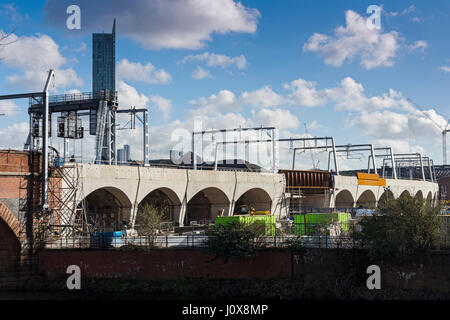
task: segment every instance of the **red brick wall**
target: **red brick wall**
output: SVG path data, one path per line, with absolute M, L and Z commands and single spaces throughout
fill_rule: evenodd
M 0 150 L 0 172 L 30 172 L 29 162 L 28 157 L 29 153 L 25 152 L 5 150 Z
M 20 243 L 17 237 L 7 224 L 0 217 L 0 273 L 6 271 L 15 269 L 19 260 L 20 247 Z
M 49 276 L 53 275 L 64 274 L 69 265 L 80 265 L 82 275 L 89 277 L 100 277 L 104 278 L 119 277 L 130 277 L 140 279 L 170 279 L 191 278 L 214 279 L 256 279 L 287 278 L 291 277 L 291 253 L 284 251 L 266 251 L 255 257 L 239 260 L 231 260 L 225 264 L 220 260 L 215 260 L 210 256 L 198 250 L 174 250 L 166 249 L 147 252 L 123 251 L 46 251 L 39 253 L 39 269 L 41 274 Z

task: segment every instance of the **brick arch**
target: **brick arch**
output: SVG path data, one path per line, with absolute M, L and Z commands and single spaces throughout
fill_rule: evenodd
M 0 201 L 0 219 L 2 219 L 9 227 L 15 235 L 21 244 L 23 242 L 24 238 L 23 228 L 21 227 L 20 223 L 17 218 L 5 204 Z

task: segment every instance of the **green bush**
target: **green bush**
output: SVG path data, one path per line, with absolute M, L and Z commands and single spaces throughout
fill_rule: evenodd
M 250 225 L 237 222 L 234 222 L 229 224 L 210 227 L 207 231 L 208 238 L 205 249 L 207 253 L 221 259 L 225 262 L 229 259 L 238 259 L 257 255 L 259 249 L 263 247 L 264 226 L 258 223 L 255 223 Z
M 387 260 L 395 258 L 400 259 L 414 256 L 414 255 L 426 253 L 437 245 L 439 239 L 440 221 L 438 215 L 440 211 L 440 207 L 435 207 L 427 206 L 424 201 L 412 197 L 408 195 L 399 198 L 388 200 L 384 206 L 371 216 L 363 216 L 359 223 L 360 231 L 353 231 L 354 239 L 369 250 L 368 254 L 371 259 L 378 260 Z

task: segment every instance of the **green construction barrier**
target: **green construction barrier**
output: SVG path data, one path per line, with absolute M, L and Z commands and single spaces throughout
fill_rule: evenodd
M 250 216 L 244 215 L 242 216 L 222 216 L 216 217 L 216 226 L 222 225 L 226 225 L 230 224 L 234 222 L 238 222 L 246 225 L 250 225 L 254 223 L 259 223 L 264 225 L 265 235 L 270 236 L 275 236 L 275 216 L 270 215 L 260 216 L 254 215 L 256 216 Z
M 349 213 L 307 213 L 309 214 L 294 215 L 294 233 L 299 236 L 304 235 L 313 235 L 317 233 L 319 228 L 325 228 L 335 223 L 340 223 L 341 231 L 349 231 Z

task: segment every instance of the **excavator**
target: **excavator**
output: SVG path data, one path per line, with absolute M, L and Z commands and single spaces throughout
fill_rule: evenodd
M 270 211 L 269 210 L 261 211 L 256 211 L 255 208 L 247 205 L 241 205 L 239 208 L 239 212 L 234 214 L 237 215 L 252 215 L 250 216 L 257 215 L 270 215 Z

